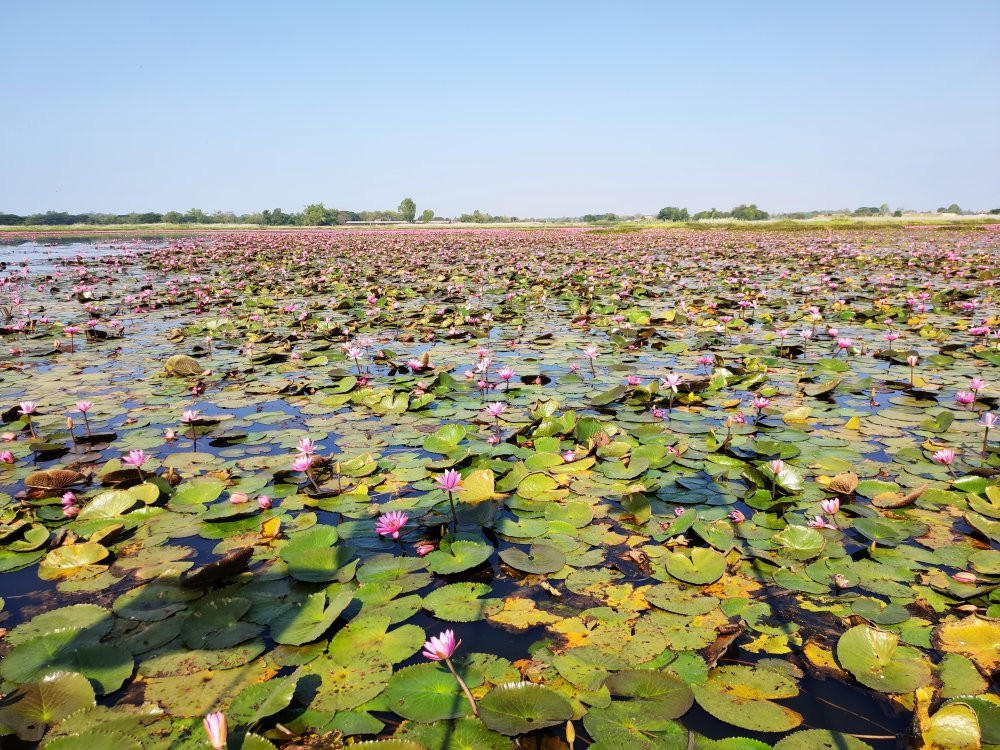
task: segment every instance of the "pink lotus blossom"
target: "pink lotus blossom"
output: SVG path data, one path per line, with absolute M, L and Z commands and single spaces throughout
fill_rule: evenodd
M 746 521 L 746 517 L 744 513 L 737 509 L 734 509 L 728 513 L 729 519 L 734 523 L 738 524 Z
M 143 450 L 139 449 L 140 450 L 131 450 L 125 459 L 123 459 L 122 463 L 137 468 L 141 467 L 150 457 L 145 454 Z
M 950 466 L 953 464 L 956 455 L 954 450 L 949 448 L 945 448 L 934 453 L 932 457 L 935 462 Z
M 967 406 L 975 403 L 976 397 L 975 393 L 968 391 L 960 391 L 956 393 L 955 399 L 958 403 L 964 406 Z
M 249 502 L 249 496 L 245 493 L 241 492 L 231 493 L 229 500 L 230 504 L 244 504 Z
M 562 454 L 562 458 L 564 462 L 573 462 L 577 459 L 575 452 L 572 450 L 567 450 Z
M 821 516 L 817 515 L 806 523 L 809 528 L 820 529 L 828 529 L 837 530 L 836 526 L 828 522 Z
M 85 400 L 81 400 L 76 403 L 76 410 L 84 414 L 90 411 L 94 404 L 90 401 Z
M 771 472 L 775 475 L 780 474 L 784 469 L 784 462 L 780 458 L 772 461 L 769 465 Z
M 400 531 L 410 519 L 405 513 L 398 511 L 393 511 L 385 514 L 380 515 L 376 522 L 375 529 L 378 534 L 382 536 L 391 535 L 393 539 L 398 539 Z
M 985 381 L 981 378 L 977 377 L 973 377 L 970 382 L 969 388 L 972 392 L 977 393 L 983 388 L 985 387 Z
M 267 510 L 272 508 L 272 500 L 269 496 L 265 495 L 260 495 L 257 499 L 257 503 L 260 510 Z
M 184 410 L 181 417 L 181 422 L 186 424 L 190 424 L 198 420 L 200 412 L 197 410 Z
M 642 381 L 640 376 L 636 375 L 630 375 L 626 378 L 628 386 L 636 386 L 640 385 Z
M 965 584 L 975 584 L 978 580 L 976 575 L 967 571 L 960 571 L 955 573 L 951 577 L 957 582 Z
M 443 631 L 438 637 L 432 637 L 423 644 L 423 656 L 428 659 L 434 661 L 446 660 L 450 659 L 461 643 L 461 640 L 456 640 L 454 632 L 450 629 Z
M 824 513 L 828 515 L 834 515 L 840 511 L 840 502 L 839 498 L 834 498 L 830 499 L 825 499 L 821 501 L 821 507 Z
M 421 557 L 425 556 L 431 552 L 435 549 L 434 545 L 429 543 L 421 543 L 416 546 L 415 549 L 416 554 Z
M 483 411 L 489 416 L 498 419 L 506 410 L 506 404 L 499 402 L 491 402 L 484 407 Z
M 461 489 L 461 477 L 458 471 L 454 470 L 446 470 L 443 474 L 438 476 L 437 481 L 439 488 L 447 492 L 451 493 Z
M 227 743 L 227 734 L 228 730 L 226 716 L 220 712 L 214 712 L 205 716 L 203 720 L 203 725 L 207 735 L 210 744 L 213 750 L 225 750 Z
M 312 465 L 311 456 L 304 454 L 299 454 L 293 460 L 291 466 L 294 471 L 303 472 L 308 472 Z
M 35 402 L 29 401 L 24 401 L 19 404 L 19 413 L 24 416 L 26 416 L 35 413 L 37 408 Z
M 0 463 L 12 464 L 15 462 L 15 458 L 12 452 L 8 450 L 3 450 L 5 451 L 0 451 Z

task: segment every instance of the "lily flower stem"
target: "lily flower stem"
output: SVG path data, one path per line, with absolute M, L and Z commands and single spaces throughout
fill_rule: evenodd
M 449 669 L 460 685 L 472 709 L 474 716 L 478 718 L 479 714 L 477 705 L 470 691 L 465 683 L 455 670 L 450 659 L 444 659 L 445 662 Z
M 457 515 L 456 506 L 455 508 L 453 493 L 450 491 L 448 491 L 448 495 L 452 513 L 453 521 L 453 532 L 457 533 L 458 520 Z

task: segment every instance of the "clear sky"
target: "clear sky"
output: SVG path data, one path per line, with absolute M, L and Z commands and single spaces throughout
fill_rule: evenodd
M 668 204 L 700 209 L 754 202 L 771 212 L 879 204 L 925 210 L 956 202 L 967 209 L 1000 207 L 1000 2 L 889 0 L 710 2 L 539 0 L 528 2 L 341 2 L 0 0 L 0 92 L 0 211 L 254 210 L 278 206 L 295 211 L 311 201 L 354 210 L 395 207 L 404 195 L 442 215 L 479 210 L 517 216 L 556 216 L 600 212 L 653 212 Z

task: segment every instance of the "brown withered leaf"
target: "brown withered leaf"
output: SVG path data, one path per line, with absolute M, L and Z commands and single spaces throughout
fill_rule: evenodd
M 926 483 L 906 494 L 895 492 L 889 492 L 881 493 L 872 499 L 872 504 L 877 507 L 885 509 L 895 509 L 905 507 L 915 502 L 930 485 Z
M 181 585 L 185 587 L 200 587 L 209 585 L 223 580 L 239 573 L 246 569 L 253 554 L 253 547 L 245 547 L 230 551 L 222 558 L 197 569 L 183 573 L 180 579 Z
M 825 488 L 829 491 L 837 494 L 848 495 L 853 494 L 857 487 L 859 482 L 859 476 L 852 472 L 846 472 L 833 477 Z

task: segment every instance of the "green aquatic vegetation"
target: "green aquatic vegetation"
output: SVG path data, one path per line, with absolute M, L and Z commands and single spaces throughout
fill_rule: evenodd
M 0 387 L 0 733 L 49 748 L 289 747 L 510 748 L 562 742 L 593 747 L 802 748 L 893 746 L 897 734 L 940 747 L 1000 744 L 1000 702 L 993 683 L 1000 661 L 1000 460 L 996 428 L 999 311 L 994 277 L 1000 239 L 996 231 L 902 229 L 813 233 L 653 230 L 615 235 L 566 229 L 529 231 L 246 233 L 133 244 L 44 262 L 0 269 L 0 295 L 17 313 L 1 322 Z

